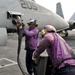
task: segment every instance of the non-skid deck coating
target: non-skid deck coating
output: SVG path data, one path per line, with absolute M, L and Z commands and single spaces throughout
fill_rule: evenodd
M 0 75 L 22 75 L 21 71 L 20 70 L 19 67 L 18 68 L 17 61 L 16 60 L 17 59 L 17 46 L 19 46 L 17 45 L 17 34 L 10 34 L 8 35 L 7 45 L 6 46 L 2 46 L 0 47 Z M 23 68 L 25 69 L 26 72 L 26 67 L 25 67 L 25 53 L 27 52 L 24 49 L 25 48 L 24 38 L 23 38 L 22 47 L 21 47 L 21 55 L 20 55 L 20 58 L 22 62 Z M 69 34 L 69 37 L 63 37 L 67 42 L 72 47 L 75 54 L 75 35 L 73 34 L 73 36 L 70 36 L 70 34 Z M 71 34 L 72 35 L 72 34 Z

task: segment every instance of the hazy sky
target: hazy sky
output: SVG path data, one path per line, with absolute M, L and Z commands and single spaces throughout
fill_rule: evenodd
M 72 16 L 75 11 L 75 0 L 35 0 L 36 2 L 37 3 L 49 9 L 55 13 L 56 13 L 56 4 L 57 2 L 61 2 L 62 7 L 64 16 L 66 20 L 69 20 L 71 16 Z

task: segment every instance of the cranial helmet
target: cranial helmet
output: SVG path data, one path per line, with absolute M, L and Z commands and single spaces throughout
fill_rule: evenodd
M 35 19 L 31 19 L 29 22 L 29 23 L 26 24 L 31 25 L 35 25 L 37 28 L 38 24 L 37 24 Z
M 42 38 L 47 32 L 56 32 L 56 29 L 51 25 L 46 25 L 41 31 Z
M 52 32 L 56 32 L 56 29 L 51 25 L 46 25 L 44 28 L 47 30 L 45 31 Z

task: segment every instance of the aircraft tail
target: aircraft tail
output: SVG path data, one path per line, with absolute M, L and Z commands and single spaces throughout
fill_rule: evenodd
M 75 20 L 75 11 L 74 14 L 72 16 L 69 20 Z
M 59 1 L 56 5 L 56 14 L 57 14 L 63 18 L 64 18 L 64 17 L 61 4 Z

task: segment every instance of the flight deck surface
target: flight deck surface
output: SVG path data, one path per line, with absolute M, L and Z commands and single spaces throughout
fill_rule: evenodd
M 17 34 L 13 33 L 15 34 L 8 34 L 8 36 L 7 45 L 5 46 L 1 46 L 0 49 L 0 75 L 22 75 L 22 74 L 17 64 L 17 48 L 18 44 L 16 43 L 18 43 L 17 36 L 18 38 Z M 24 38 L 23 37 L 21 49 L 21 53 L 20 58 L 24 69 L 27 73 L 26 69 L 25 64 L 25 55 L 26 51 L 24 50 L 25 46 Z M 71 34 L 71 36 L 69 35 L 68 37 L 64 37 L 63 35 L 63 37 L 66 41 L 72 48 L 75 54 L 75 36 L 73 33 L 73 37 Z

